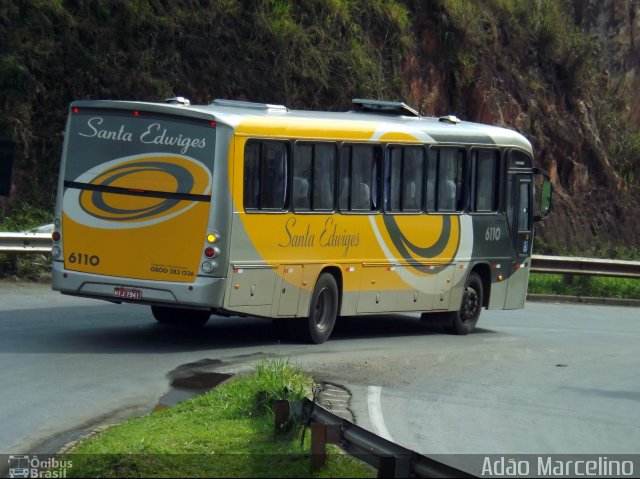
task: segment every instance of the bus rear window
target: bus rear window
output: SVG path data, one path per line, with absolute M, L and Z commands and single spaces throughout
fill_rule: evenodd
M 89 184 L 101 187 L 123 187 L 154 191 L 176 193 L 191 193 L 197 191 L 206 191 L 211 182 L 215 147 L 215 129 L 211 121 L 171 115 L 158 115 L 121 110 L 92 108 L 86 110 L 80 109 L 71 113 L 69 128 L 66 137 L 66 153 L 64 175 L 65 181 L 77 184 Z

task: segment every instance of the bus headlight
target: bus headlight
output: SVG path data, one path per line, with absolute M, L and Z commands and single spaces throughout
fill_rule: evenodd
M 210 262 L 206 261 L 202 263 L 201 268 L 204 273 L 211 273 L 211 272 L 213 269 L 213 264 Z
M 53 246 L 51 250 L 51 253 L 53 258 L 57 258 L 61 256 L 61 250 L 59 246 Z

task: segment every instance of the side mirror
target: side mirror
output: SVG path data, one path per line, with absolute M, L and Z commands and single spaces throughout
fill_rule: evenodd
M 540 202 L 540 213 L 543 218 L 547 216 L 551 210 L 552 186 L 551 182 L 546 179 L 543 182 L 541 193 Z
M 541 180 L 541 187 L 539 188 L 540 194 L 539 193 L 538 213 L 534 217 L 534 221 L 540 221 L 546 217 L 550 213 L 552 206 L 552 185 L 546 172 L 545 172 L 536 168 L 534 172 Z
M 9 196 L 11 188 L 12 170 L 13 163 L 15 152 L 15 142 L 7 140 L 0 140 L 0 196 Z

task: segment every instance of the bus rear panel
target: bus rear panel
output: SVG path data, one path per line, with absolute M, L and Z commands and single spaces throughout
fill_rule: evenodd
M 128 301 L 171 303 L 202 306 L 211 301 L 211 286 L 196 283 L 212 283 L 210 278 L 198 280 L 198 274 L 206 255 L 210 211 L 216 134 L 216 124 L 212 119 L 173 115 L 169 111 L 151 111 L 108 102 L 89 103 L 77 102 L 72 105 L 67 124 L 55 224 L 60 239 L 56 244 L 59 251 L 54 257 L 53 288 L 63 292 Z M 208 293 L 197 294 L 203 286 Z

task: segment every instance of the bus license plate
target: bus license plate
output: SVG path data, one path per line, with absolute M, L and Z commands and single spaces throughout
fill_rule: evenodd
M 115 297 L 121 297 L 119 298 L 138 300 L 142 299 L 142 294 L 141 290 L 137 289 L 127 288 L 116 287 L 114 290 Z

